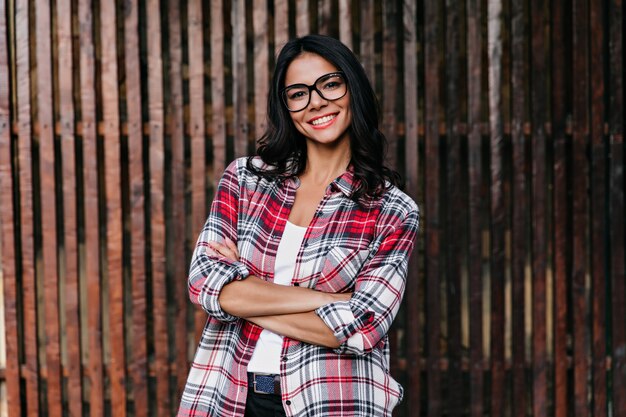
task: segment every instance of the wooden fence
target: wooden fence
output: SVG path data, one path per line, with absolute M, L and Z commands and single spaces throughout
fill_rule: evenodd
M 411 266 L 404 306 L 392 331 L 394 373 L 407 389 L 397 416 L 626 416 L 626 295 L 624 199 L 624 13 L 622 0 L 446 0 L 360 0 L 180 0 L 0 0 L 0 251 L 7 367 L 0 372 L 11 416 L 173 415 L 205 315 L 186 300 L 186 272 L 190 251 L 206 215 L 215 183 L 229 160 L 251 152 L 265 125 L 266 94 L 275 55 L 286 39 L 311 32 L 333 34 L 357 52 L 382 102 L 382 127 L 390 142 L 389 162 L 406 177 L 406 189 L 422 206 L 422 230 Z

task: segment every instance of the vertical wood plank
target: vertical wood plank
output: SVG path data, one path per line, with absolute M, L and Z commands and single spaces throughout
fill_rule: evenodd
M 185 201 L 184 128 L 182 71 L 183 59 L 180 5 L 178 1 L 168 1 L 169 75 L 169 88 L 170 94 L 166 109 L 169 126 L 166 130 L 169 134 L 171 145 L 172 228 L 173 251 L 176 314 L 174 331 L 176 355 L 175 368 L 177 383 L 176 399 L 181 397 L 183 391 L 188 370 L 188 339 L 187 324 L 188 298 L 184 282 L 188 267 L 185 246 Z M 223 37 L 220 43 L 211 38 L 212 51 L 218 49 L 223 52 Z M 221 10 L 212 5 L 213 14 L 218 13 L 221 18 Z M 212 92 L 219 88 L 212 78 Z M 218 156 L 214 151 L 214 165 Z M 214 123 L 214 145 L 216 127 Z M 223 87 L 219 92 L 223 97 Z M 221 0 L 216 1 L 221 7 Z M 216 63 L 212 57 L 212 64 Z M 222 126 L 224 125 L 222 116 Z
M 93 16 L 90 0 L 79 0 L 78 7 L 80 34 L 80 87 L 82 126 L 84 202 L 85 257 L 84 262 L 87 290 L 87 327 L 89 331 L 88 349 L 89 353 L 89 363 L 85 373 L 89 382 L 89 408 L 90 416 L 99 417 L 103 415 L 104 410 L 102 348 L 102 326 L 99 241 L 99 221 L 98 164 L 96 128 L 95 69 L 95 54 L 93 38 Z
M 587 0 L 575 0 L 572 5 L 573 23 L 572 36 L 572 47 L 576 52 L 572 58 L 573 77 L 572 82 L 572 107 L 573 129 L 572 158 L 572 183 L 577 185 L 572 189 L 572 202 L 573 206 L 572 217 L 572 302 L 574 323 L 588 323 L 587 291 L 585 282 L 587 250 L 586 246 L 587 212 L 588 162 L 586 153 L 589 124 L 588 104 L 589 72 L 588 61 L 589 57 L 588 44 L 589 40 L 588 5 Z M 589 415 L 587 394 L 588 364 L 589 351 L 588 346 L 588 325 L 574 325 L 572 339 L 573 343 L 574 391 L 574 415 L 584 417 Z M 537 367 L 537 359 L 533 358 Z M 540 26 L 533 28 L 537 30 Z
M 461 286 L 463 242 L 466 215 L 461 197 L 461 137 L 458 133 L 458 128 L 461 118 L 461 96 L 463 92 L 461 85 L 460 50 L 460 3 L 455 0 L 446 0 L 446 41 L 445 56 L 446 78 L 446 111 L 447 169 L 446 218 L 446 268 L 447 346 L 448 358 L 447 385 L 449 394 L 446 407 L 449 416 L 461 416 L 464 410 L 463 402 L 465 389 L 461 367 L 462 346 L 461 335 Z
M 54 125 L 52 87 L 51 46 L 51 20 L 49 2 L 41 0 L 36 2 L 35 15 L 36 56 L 37 62 L 36 78 L 37 110 L 39 146 L 40 199 L 43 209 L 41 213 L 42 249 L 42 265 L 45 275 L 43 292 L 44 298 L 46 349 L 46 387 L 48 412 L 54 415 L 61 415 L 61 386 L 58 285 L 59 281 L 57 255 L 55 158 L 54 151 Z
M 267 0 L 254 0 L 253 20 L 254 40 L 254 100 L 255 126 L 254 139 L 256 140 L 261 137 L 265 130 L 267 125 L 267 96 L 269 88 L 269 64 L 267 27 L 268 23 L 268 18 L 266 4 Z
M 148 0 L 147 5 L 147 30 L 149 34 L 147 45 L 148 76 L 150 133 L 149 142 L 150 202 L 152 283 L 154 347 L 154 365 L 156 381 L 156 408 L 158 416 L 164 416 L 171 415 L 169 389 L 169 366 L 168 361 L 169 351 L 167 317 L 167 297 L 165 253 L 164 178 L 164 121 L 163 98 L 163 69 L 161 53 L 161 23 L 160 0 Z
M 296 0 L 296 36 L 300 37 L 304 36 L 310 33 L 309 8 L 309 0 Z
M 374 0 L 362 0 L 361 3 L 360 14 L 361 12 L 360 19 L 361 23 L 360 28 L 361 33 L 360 58 L 362 64 L 371 83 L 375 86 L 375 56 L 374 33 Z
M 568 417 L 568 404 L 567 393 L 568 389 L 567 338 L 567 246 L 568 239 L 567 222 L 568 205 L 567 200 L 567 182 L 566 175 L 567 167 L 565 125 L 566 117 L 565 95 L 567 90 L 565 71 L 565 1 L 556 1 L 552 3 L 551 18 L 552 59 L 551 63 L 552 73 L 552 128 L 553 144 L 554 220 L 554 293 L 554 392 L 553 396 L 555 417 Z
M 441 319 L 440 284 L 440 267 L 439 263 L 440 251 L 440 210 L 439 191 L 440 187 L 439 138 L 439 50 L 439 23 L 440 17 L 437 2 L 425 2 L 424 9 L 425 33 L 424 31 L 425 66 L 425 195 L 429 196 L 425 202 L 426 276 L 426 314 L 427 320 L 426 333 L 428 339 L 427 343 L 428 415 L 434 417 L 439 417 L 442 412 L 441 394 L 440 349 L 440 323 Z
M 240 157 L 248 154 L 248 133 L 249 135 L 248 120 L 247 86 L 246 31 L 245 0 L 235 0 L 232 4 L 232 18 L 233 34 L 232 49 L 233 63 L 232 67 L 233 73 L 234 141 L 235 157 Z
M 211 29 L 211 63 L 212 121 L 213 143 L 213 166 L 214 170 L 215 188 L 226 167 L 226 139 L 224 83 L 224 31 L 222 15 L 223 11 L 222 0 L 212 0 Z
M 512 357 L 512 414 L 516 417 L 525 417 L 527 408 L 525 374 L 526 337 L 525 332 L 525 271 L 527 252 L 527 230 L 526 217 L 528 204 L 526 178 L 526 161 L 525 154 L 526 140 L 524 132 L 524 124 L 527 119 L 526 108 L 526 96 L 522 93 L 512 94 L 512 111 L 511 134 L 513 158 L 512 193 L 515 202 L 512 206 L 512 234 L 511 238 L 512 246 L 511 260 L 512 302 L 512 339 L 511 343 Z M 526 25 L 525 2 L 521 0 L 513 0 L 511 15 L 512 60 L 511 81 L 512 91 L 518 92 L 524 91 L 527 81 L 527 58 L 525 44 L 527 34 L 525 29 Z
M 397 72 L 398 68 L 397 57 L 397 38 L 396 34 L 397 24 L 397 15 L 396 2 L 383 2 L 383 52 L 382 50 L 384 87 L 382 96 L 383 100 L 382 125 L 382 131 L 387 138 L 388 146 L 386 157 L 386 163 L 392 167 L 396 167 L 398 159 L 397 115 L 396 106 L 396 101 L 399 93 L 398 88 Z
M 318 33 L 325 35 L 331 35 L 332 19 L 332 0 L 318 0 Z
M 18 260 L 15 246 L 16 242 L 15 216 L 12 159 L 14 154 L 11 148 L 11 99 L 9 49 L 9 33 L 7 21 L 7 2 L 3 0 L 0 4 L 0 225 L 1 265 L 3 284 L 6 357 L 5 381 L 6 385 L 8 412 L 12 415 L 22 415 L 20 373 L 18 328 L 17 277 L 16 264 Z
M 623 1 L 614 0 L 609 3 L 610 27 L 609 53 L 610 57 L 609 70 L 610 74 L 609 117 L 610 149 L 611 159 L 610 174 L 610 218 L 611 222 L 610 243 L 611 247 L 612 307 L 613 326 L 612 331 L 612 356 L 613 416 L 626 415 L 626 324 L 621 318 L 626 317 L 626 276 L 624 236 L 624 154 L 624 54 L 623 44 L 624 40 L 624 18 Z
M 469 126 L 468 143 L 468 216 L 469 220 L 468 237 L 469 312 L 470 374 L 470 386 L 469 393 L 471 417 L 483 417 L 484 392 L 483 315 L 483 290 L 481 248 L 481 242 L 482 236 L 480 219 L 485 208 L 482 202 L 484 198 L 481 194 L 482 174 L 482 160 L 480 123 L 482 122 L 482 78 L 483 68 L 482 63 L 483 43 L 481 22 L 483 18 L 482 4 L 480 0 L 467 0 L 467 44 L 468 66 L 468 122 Z
M 274 0 L 274 54 L 276 57 L 289 38 L 289 23 L 288 19 L 289 7 L 289 0 Z
M 66 325 L 65 329 L 67 360 L 67 384 L 68 412 L 71 417 L 77 417 L 82 415 L 82 393 L 79 292 L 78 267 L 76 178 L 77 174 L 75 154 L 76 148 L 74 133 L 74 123 L 75 116 L 73 98 L 73 92 L 74 86 L 72 76 L 74 69 L 72 46 L 72 16 L 74 11 L 71 2 L 67 0 L 58 0 L 56 9 L 58 50 L 57 72 L 59 81 L 59 110 L 60 118 L 63 184 L 63 210 L 65 271 L 64 275 L 65 283 L 64 307 Z
M 352 0 L 339 0 L 339 40 L 352 50 L 352 14 L 351 10 L 352 6 Z
M 19 188 L 20 197 L 21 261 L 23 310 L 24 346 L 24 365 L 22 371 L 26 386 L 26 416 L 37 416 L 39 412 L 39 370 L 37 354 L 38 345 L 37 330 L 37 311 L 35 269 L 35 259 L 33 235 L 34 231 L 33 218 L 33 177 L 31 165 L 32 161 L 31 134 L 31 120 L 30 45 L 30 37 L 29 28 L 30 24 L 29 1 L 19 0 L 16 4 L 15 14 L 16 36 L 16 42 L 17 98 L 18 102 L 17 115 L 19 129 L 18 140 Z
M 148 379 L 146 304 L 145 231 L 144 208 L 144 180 L 143 145 L 140 61 L 138 21 L 138 1 L 129 1 L 124 3 L 124 32 L 125 58 L 127 126 L 129 167 L 128 168 L 130 195 L 131 272 L 132 316 L 132 344 L 133 348 L 129 365 L 129 375 L 132 381 L 135 416 L 146 416 L 148 412 Z
M 607 272 L 604 261 L 606 252 L 605 239 L 608 233 L 606 226 L 607 219 L 605 215 L 607 211 L 605 201 L 606 191 L 606 155 L 604 135 L 604 98 L 605 94 L 604 79 L 603 45 L 605 40 L 602 3 L 590 1 L 589 5 L 590 27 L 590 62 L 591 112 L 590 116 L 591 154 L 590 212 L 591 224 L 591 254 L 592 322 L 593 387 L 591 391 L 593 395 L 593 417 L 607 417 L 606 352 L 606 316 L 605 312 L 606 300 L 606 278 Z
M 417 9 L 415 0 L 403 0 L 403 8 L 402 12 L 404 33 L 403 44 L 404 59 L 403 78 L 405 95 L 404 106 L 405 140 L 406 192 L 416 201 L 418 201 L 419 183 L 418 111 L 417 99 L 418 95 L 418 83 L 417 30 L 416 25 Z M 417 244 L 409 261 L 406 292 L 407 323 L 406 328 L 407 338 L 405 350 L 407 358 L 408 375 L 405 398 L 410 415 L 419 416 L 421 407 L 420 394 L 421 355 L 420 342 L 420 316 L 419 291 L 420 285 L 418 249 Z
M 191 227 L 194 234 L 199 233 L 207 215 L 206 202 L 205 146 L 204 97 L 204 83 L 203 42 L 202 24 L 203 20 L 202 9 L 202 2 L 198 0 L 189 0 L 187 12 L 188 26 L 188 50 L 194 52 L 189 54 L 189 120 L 191 143 L 191 193 L 192 215 Z M 206 313 L 198 307 L 195 311 L 195 331 L 196 341 L 198 341 L 207 318 Z
M 504 376 L 504 339 L 505 335 L 504 322 L 504 256 L 505 244 L 504 239 L 505 217 L 503 158 L 504 140 L 503 136 L 502 93 L 501 89 L 502 81 L 502 0 L 490 0 L 488 4 L 488 16 L 489 108 L 490 142 L 491 164 L 491 205 L 490 209 L 491 221 L 491 251 L 490 255 L 491 285 L 491 400 L 492 416 L 500 416 L 504 414 L 505 381 Z
M 120 137 L 118 98 L 117 55 L 117 31 L 115 2 L 102 1 L 100 6 L 101 66 L 102 76 L 101 76 L 105 178 L 106 210 L 106 259 L 109 299 L 108 310 L 109 318 L 109 334 L 110 352 L 109 377 L 111 385 L 111 409 L 113 415 L 122 417 L 126 415 L 124 320 L 118 319 L 124 316 L 124 306 L 122 260 L 122 223 Z

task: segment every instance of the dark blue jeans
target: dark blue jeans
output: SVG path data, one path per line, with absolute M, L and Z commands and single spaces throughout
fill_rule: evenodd
M 271 394 L 265 394 L 255 393 L 250 387 L 247 397 L 245 417 L 284 417 L 286 416 L 281 399 L 281 395 Z

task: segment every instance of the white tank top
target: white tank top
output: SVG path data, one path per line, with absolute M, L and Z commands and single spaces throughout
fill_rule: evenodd
M 282 285 L 290 285 L 292 280 L 295 267 L 295 261 L 303 240 L 307 228 L 293 224 L 288 221 L 280 241 L 275 261 L 274 278 L 274 283 Z M 252 372 L 274 374 L 280 374 L 280 357 L 282 349 L 283 337 L 268 330 L 263 329 L 261 333 L 247 368 L 248 372 Z

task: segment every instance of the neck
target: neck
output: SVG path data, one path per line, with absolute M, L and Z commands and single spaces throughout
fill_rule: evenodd
M 307 147 L 307 163 L 305 171 L 302 175 L 316 183 L 326 185 L 345 172 L 350 162 L 351 154 L 349 146 L 345 146 L 329 149 L 328 147 L 312 146 Z

